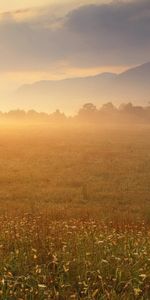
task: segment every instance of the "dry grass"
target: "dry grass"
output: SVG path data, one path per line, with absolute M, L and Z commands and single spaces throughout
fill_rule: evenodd
M 112 129 L 106 128 L 64 128 L 28 127 L 12 128 L 1 127 L 0 134 L 0 234 L 0 299 L 22 300 L 29 299 L 56 299 L 61 300 L 76 299 L 150 299 L 150 174 L 150 127 Z

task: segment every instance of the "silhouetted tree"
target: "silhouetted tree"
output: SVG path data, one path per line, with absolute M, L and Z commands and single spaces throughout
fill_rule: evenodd
M 55 122 L 59 122 L 57 121 L 61 122 L 66 120 L 66 117 L 64 113 L 60 112 L 60 111 L 58 108 L 55 112 L 50 115 L 50 119 Z
M 32 119 L 33 119 L 33 120 L 38 118 L 39 117 L 39 113 L 32 109 L 28 111 L 27 114 L 27 118 Z
M 27 113 L 23 110 L 18 110 L 20 109 L 16 110 L 13 110 L 8 112 L 7 115 L 8 117 L 12 119 L 17 119 L 15 120 L 20 119 L 21 119 L 25 118 L 26 114 Z
M 82 108 L 79 110 L 78 115 L 79 119 L 83 120 L 81 119 L 87 120 L 87 121 L 92 119 L 96 117 L 97 117 L 97 113 L 98 113 L 97 109 L 95 105 L 91 103 L 87 103 L 85 104 L 84 104 Z
M 100 110 L 102 112 L 109 113 L 113 113 L 117 111 L 117 109 L 111 102 L 107 102 L 109 103 L 104 104 Z
M 132 113 L 133 111 L 133 104 L 129 102 L 130 103 L 124 104 L 124 103 L 120 105 L 119 110 L 120 111 L 127 113 Z

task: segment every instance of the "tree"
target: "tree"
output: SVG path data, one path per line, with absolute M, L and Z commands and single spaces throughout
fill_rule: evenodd
M 87 104 L 84 104 L 82 108 L 79 111 L 78 116 L 80 119 L 84 119 L 88 120 L 92 119 L 97 116 L 97 111 L 98 113 L 96 106 L 94 104 L 90 103 L 85 103 Z
M 57 122 L 58 121 L 62 121 L 66 120 L 66 117 L 64 113 L 60 112 L 60 111 L 58 108 L 55 112 L 50 115 L 51 120 L 55 122 L 56 121 Z
M 126 113 L 130 113 L 133 112 L 133 104 L 129 102 L 130 103 L 125 104 L 121 104 L 119 108 L 119 110 Z
M 22 119 L 26 116 L 26 112 L 23 110 L 17 109 L 19 110 L 12 110 L 7 113 L 7 116 L 10 118 L 18 120 L 16 119 Z
M 104 104 L 100 110 L 102 112 L 109 113 L 113 113 L 117 111 L 116 107 L 110 102 L 107 102 L 109 103 Z

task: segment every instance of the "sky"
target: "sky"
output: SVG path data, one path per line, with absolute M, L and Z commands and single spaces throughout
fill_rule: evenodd
M 4 1 L 0 0 L 0 87 L 1 109 L 10 109 L 10 101 L 6 100 L 11 97 L 13 91 L 23 84 L 30 83 L 41 80 L 60 79 L 71 77 L 77 77 L 93 75 L 107 71 L 112 72 L 119 73 L 131 67 L 150 61 L 150 0 L 144 0 L 71 0 L 6 0 Z
M 23 9 L 33 7 L 39 7 L 47 5 L 49 6 L 58 4 L 59 6 L 64 5 L 72 6 L 73 5 L 75 6 L 79 4 L 96 3 L 106 3 L 111 1 L 109 0 L 77 0 L 79 1 L 73 0 L 20 0 L 7 0 L 3 1 L 1 0 L 0 5 L 0 11 L 3 12 L 14 10 Z

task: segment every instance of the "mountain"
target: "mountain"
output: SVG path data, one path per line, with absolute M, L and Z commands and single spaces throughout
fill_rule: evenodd
M 119 80 L 121 79 L 129 81 L 139 81 L 139 80 L 144 82 L 148 80 L 149 83 L 150 81 L 150 62 L 149 62 L 147 63 L 146 63 L 142 65 L 135 67 L 124 72 L 122 74 L 118 75 Z
M 96 104 L 96 105 L 100 105 L 105 102 L 112 101 L 116 103 L 128 102 L 130 101 L 137 104 L 147 104 L 150 99 L 150 62 L 128 70 L 118 75 L 111 73 L 103 73 L 95 76 L 91 76 L 82 78 L 75 78 L 67 79 L 56 81 L 40 81 L 29 85 L 25 85 L 21 86 L 17 92 L 17 98 L 20 99 L 24 98 L 27 106 L 37 108 L 37 104 L 41 103 L 42 107 L 51 110 L 55 110 L 56 108 L 60 108 L 64 111 L 69 112 L 78 110 L 79 106 L 83 105 L 86 102 L 92 102 Z
M 113 96 L 119 97 L 124 101 L 129 101 L 134 103 L 143 105 L 148 103 L 150 99 L 150 62 L 144 64 L 130 69 L 118 75 L 115 80 L 114 80 L 112 89 L 113 91 Z

